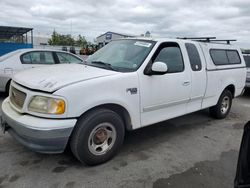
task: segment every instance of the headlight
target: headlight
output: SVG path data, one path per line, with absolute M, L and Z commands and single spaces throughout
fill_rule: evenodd
M 60 99 L 53 98 L 40 96 L 34 96 L 29 104 L 28 109 L 29 111 L 41 113 L 46 114 L 52 114 L 59 115 L 64 113 L 65 111 L 65 104 L 64 100 Z

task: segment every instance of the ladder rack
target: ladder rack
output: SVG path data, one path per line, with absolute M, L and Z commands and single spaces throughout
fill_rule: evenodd
M 231 44 L 231 42 L 236 41 L 238 40 L 234 39 L 216 39 L 216 37 L 177 37 L 177 39 L 190 40 L 201 42 L 219 42 L 221 45 L 221 42 L 226 42 L 226 44 Z

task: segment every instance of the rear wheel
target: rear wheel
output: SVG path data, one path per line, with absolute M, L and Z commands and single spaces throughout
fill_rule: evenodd
M 233 98 L 232 94 L 229 90 L 225 90 L 220 97 L 218 102 L 217 105 L 210 108 L 210 112 L 211 116 L 218 119 L 222 119 L 226 117 L 230 111 L 232 103 L 232 98 Z
M 113 111 L 106 109 L 99 109 L 91 112 L 79 119 L 77 123 L 76 127 L 73 132 L 72 137 L 70 142 L 71 150 L 78 160 L 89 165 L 95 165 L 106 162 L 112 158 L 118 151 L 123 143 L 125 131 L 124 128 L 124 124 L 121 118 L 118 114 Z

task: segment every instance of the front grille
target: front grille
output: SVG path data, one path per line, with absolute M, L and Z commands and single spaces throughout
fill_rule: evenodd
M 23 92 L 13 87 L 11 88 L 10 99 L 11 103 L 16 107 L 20 109 L 23 107 L 26 97 L 26 93 Z

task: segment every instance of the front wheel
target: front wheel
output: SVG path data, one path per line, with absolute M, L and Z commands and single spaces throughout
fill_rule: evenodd
M 113 111 L 106 109 L 99 109 L 91 112 L 84 116 L 79 119 L 75 128 L 73 132 L 72 137 L 70 142 L 71 150 L 78 160 L 88 165 L 95 165 L 103 163 L 109 160 L 117 153 L 121 146 L 123 142 L 125 133 L 124 124 L 121 118 L 118 114 Z
M 229 90 L 225 90 L 220 97 L 218 102 L 217 105 L 210 108 L 210 112 L 211 116 L 218 119 L 222 119 L 226 117 L 230 111 L 232 103 L 232 98 L 233 98 L 232 94 Z

